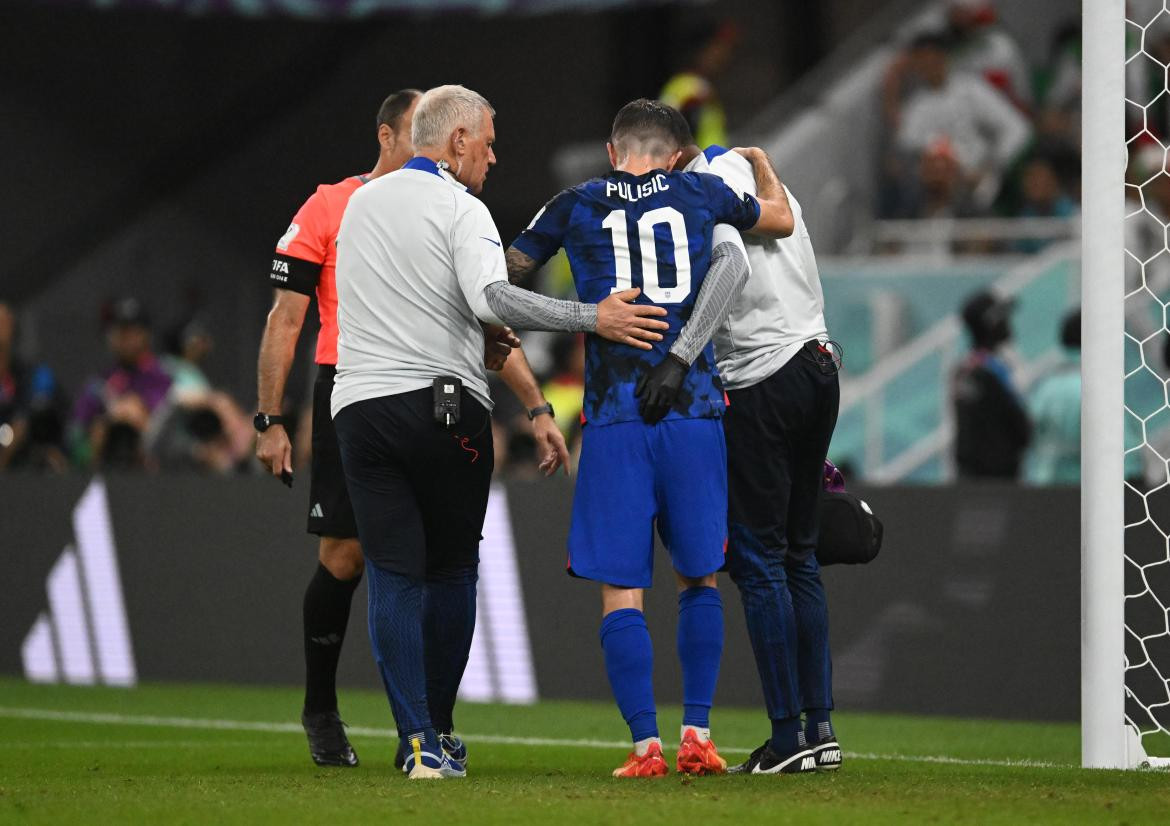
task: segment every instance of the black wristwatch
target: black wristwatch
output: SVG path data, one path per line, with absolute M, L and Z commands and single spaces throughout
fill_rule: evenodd
M 289 417 L 275 415 L 271 415 L 261 412 L 259 412 L 254 415 L 253 424 L 257 432 L 264 433 L 273 425 L 286 425 L 288 421 Z
M 547 413 L 550 417 L 555 418 L 554 408 L 551 403 L 547 403 L 530 409 L 527 412 L 529 420 L 534 420 L 536 416 Z

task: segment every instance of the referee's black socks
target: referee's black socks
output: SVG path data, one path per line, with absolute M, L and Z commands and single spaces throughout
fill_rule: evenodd
M 317 568 L 305 592 L 303 604 L 303 621 L 306 667 L 306 686 L 304 711 L 310 714 L 337 710 L 336 672 L 349 618 L 353 593 L 361 581 L 361 575 L 346 581 L 338 580 L 319 562 Z

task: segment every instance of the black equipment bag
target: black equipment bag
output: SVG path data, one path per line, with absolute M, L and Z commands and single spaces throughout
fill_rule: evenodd
M 880 552 L 883 535 L 883 524 L 873 513 L 867 503 L 850 493 L 824 491 L 821 496 L 819 509 L 820 525 L 820 535 L 816 555 L 821 566 L 836 564 L 863 564 L 872 561 Z

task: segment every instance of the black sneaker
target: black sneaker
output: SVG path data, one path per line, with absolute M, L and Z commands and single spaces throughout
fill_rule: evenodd
M 781 756 L 772 751 L 768 743 L 765 744 L 753 751 L 748 760 L 743 763 L 728 769 L 728 773 L 735 774 L 741 773 L 758 774 L 796 773 L 815 772 L 817 768 L 816 759 L 810 749 L 801 749 L 788 756 Z
M 354 767 L 359 766 L 359 760 L 347 738 L 344 725 L 337 711 L 302 714 L 302 724 L 308 738 L 310 753 L 314 762 L 319 766 Z
M 842 766 L 842 751 L 835 737 L 831 736 L 821 740 L 810 748 L 816 760 L 816 770 L 826 771 L 837 770 Z

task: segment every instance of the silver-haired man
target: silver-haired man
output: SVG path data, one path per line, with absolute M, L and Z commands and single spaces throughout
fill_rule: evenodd
M 411 129 L 416 155 L 399 170 L 366 185 L 352 195 L 338 234 L 338 371 L 332 399 L 332 411 L 367 568 L 371 641 L 406 752 L 403 768 L 412 779 L 464 776 L 466 751 L 450 731 L 436 731 L 436 720 L 448 721 L 467 659 L 474 627 L 478 552 L 493 467 L 490 398 L 483 367 L 483 321 L 522 329 L 593 333 L 648 350 L 662 335 L 664 309 L 632 303 L 639 289 L 620 291 L 596 305 L 550 299 L 510 284 L 499 233 L 486 206 L 477 197 L 494 162 L 494 110 L 482 96 L 458 85 L 430 89 L 418 104 Z

